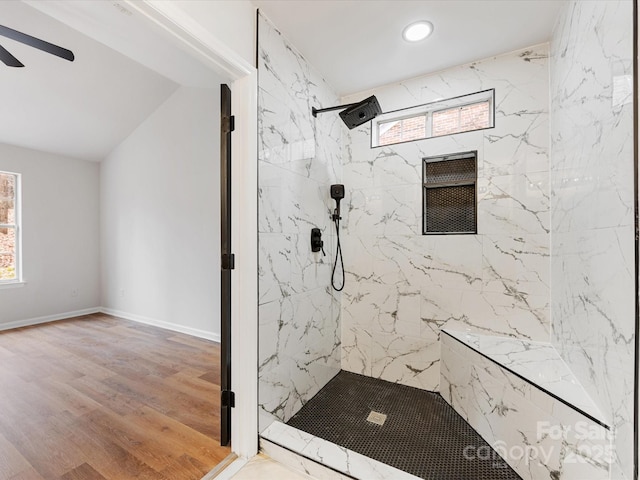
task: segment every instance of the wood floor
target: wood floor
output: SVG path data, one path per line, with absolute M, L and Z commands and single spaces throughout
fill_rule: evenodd
M 0 480 L 125 480 L 130 478 L 156 480 L 198 480 L 231 452 L 219 444 L 219 347 L 216 343 L 100 314 L 31 327 L 0 332 Z

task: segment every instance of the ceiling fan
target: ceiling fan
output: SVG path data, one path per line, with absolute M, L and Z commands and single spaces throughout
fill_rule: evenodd
M 67 60 L 74 61 L 74 54 L 69 50 L 21 32 L 4 26 L 0 25 L 0 35 L 30 46 Z M 10 67 L 25 67 L 22 63 L 8 51 L 0 45 L 0 60 L 6 65 Z

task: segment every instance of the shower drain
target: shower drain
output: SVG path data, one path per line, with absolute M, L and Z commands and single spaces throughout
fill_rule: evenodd
M 387 416 L 386 414 L 381 413 L 373 411 L 371 411 L 367 418 L 367 421 L 381 426 L 385 423 Z

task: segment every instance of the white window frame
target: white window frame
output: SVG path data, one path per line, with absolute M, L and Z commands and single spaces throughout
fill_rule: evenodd
M 22 234 L 21 197 L 22 183 L 21 174 L 13 172 L 0 171 L 0 174 L 13 176 L 15 179 L 14 199 L 15 213 L 15 219 L 13 224 L 6 224 L 0 223 L 0 228 L 13 228 L 15 231 L 15 263 L 16 277 L 12 279 L 0 279 L 0 288 L 20 285 L 24 284 L 22 273 Z
M 438 138 L 450 135 L 453 135 L 494 128 L 495 124 L 495 88 L 482 91 L 453 98 L 439 100 L 435 102 L 397 110 L 379 115 L 372 123 L 371 130 L 371 148 L 382 147 L 432 138 Z M 489 127 L 486 127 L 443 135 L 433 136 L 432 131 L 433 113 L 467 106 L 489 101 Z M 388 144 L 380 145 L 380 136 L 383 132 L 380 126 L 396 121 L 417 117 L 420 116 L 426 116 L 426 120 L 425 137 L 412 140 L 404 140 Z

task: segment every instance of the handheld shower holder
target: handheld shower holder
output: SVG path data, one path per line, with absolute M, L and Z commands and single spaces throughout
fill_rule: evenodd
M 340 202 L 345 196 L 345 189 L 343 184 L 334 184 L 330 186 L 330 192 L 331 198 L 336 201 L 336 207 L 331 217 L 333 221 L 341 220 L 340 211 Z

